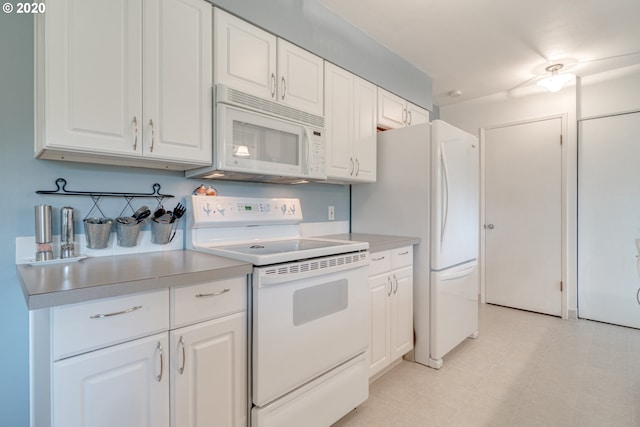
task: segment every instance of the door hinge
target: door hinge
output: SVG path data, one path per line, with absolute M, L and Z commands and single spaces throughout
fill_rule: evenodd
M 560 284 L 560 291 L 563 292 L 563 281 L 561 281 Z
M 563 143 L 563 137 L 564 136 L 560 135 L 560 145 L 564 144 Z

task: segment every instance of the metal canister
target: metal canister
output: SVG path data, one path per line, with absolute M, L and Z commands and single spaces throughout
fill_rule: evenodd
M 74 239 L 75 238 L 74 231 L 74 219 L 73 214 L 74 210 L 73 207 L 63 207 L 61 210 L 61 235 L 60 258 L 70 258 L 75 256 Z
M 51 260 L 53 256 L 51 245 L 52 238 L 51 235 L 51 206 L 45 204 L 35 205 L 35 223 L 36 259 L 38 261 Z

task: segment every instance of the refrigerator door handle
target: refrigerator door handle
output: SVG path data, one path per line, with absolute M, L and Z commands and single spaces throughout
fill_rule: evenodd
M 440 157 L 441 167 L 442 181 L 443 187 L 441 197 L 442 197 L 441 204 L 442 213 L 441 218 L 441 229 L 440 242 L 442 247 L 443 240 L 447 223 L 448 211 L 449 192 L 448 177 L 448 173 L 447 164 L 444 151 L 444 144 L 441 144 L 440 149 Z
M 453 271 L 448 271 L 441 273 L 440 278 L 441 281 L 457 280 L 465 277 L 471 274 L 477 267 L 477 263 L 475 262 L 470 265 L 464 268 L 459 270 L 455 268 L 450 269 Z

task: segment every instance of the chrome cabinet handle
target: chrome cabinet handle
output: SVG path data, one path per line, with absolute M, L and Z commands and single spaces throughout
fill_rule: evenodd
M 407 125 L 411 125 L 412 119 L 412 115 L 411 111 L 407 110 Z
M 137 118 L 135 115 L 133 119 L 134 129 L 134 144 L 133 146 L 134 152 L 137 148 L 138 136 L 138 127 Z
M 160 372 L 156 377 L 157 382 L 161 382 L 163 376 L 164 364 L 164 355 L 163 348 L 160 342 L 158 342 L 156 349 L 156 353 L 159 354 L 160 358 Z
M 282 92 L 281 99 L 283 100 L 285 99 L 286 91 L 286 82 L 284 76 L 283 76 L 281 80 L 282 84 Z
M 230 291 L 230 289 L 226 288 L 221 291 L 213 293 L 201 294 L 203 293 L 197 294 L 194 296 L 197 298 L 201 298 L 218 296 Z
M 272 73 L 271 76 L 271 84 L 272 88 L 271 93 L 271 97 L 274 98 L 276 93 L 276 85 L 277 87 L 276 81 L 276 77 L 274 73 Z
M 153 152 L 154 144 L 154 138 L 155 134 L 154 125 L 152 119 L 150 119 L 149 124 L 151 127 L 151 139 L 150 152 Z
M 398 254 L 399 255 L 406 255 L 410 252 L 409 251 L 405 251 Z
M 356 170 L 355 175 L 358 176 L 359 172 L 359 162 L 358 158 L 355 159 L 356 165 Z
M 386 258 L 384 257 L 386 256 L 382 256 L 377 258 L 372 258 L 372 261 L 380 261 Z
M 180 368 L 178 370 L 179 374 L 183 374 L 185 368 L 186 360 L 185 344 L 182 336 L 181 335 L 178 345 L 181 349 L 182 355 L 182 364 Z
M 395 294 L 397 294 L 398 286 L 398 280 L 396 275 L 394 273 L 393 276 L 395 284 L 395 288 L 393 292 Z
M 95 319 L 104 318 L 108 317 L 121 315 L 133 312 L 138 310 L 142 308 L 142 306 L 135 306 L 128 309 L 122 311 L 103 314 L 96 314 L 92 316 L 90 316 L 91 319 Z
M 393 285 L 391 281 L 391 277 L 389 276 L 388 275 L 387 282 L 389 285 L 389 290 L 387 294 L 388 298 L 392 293 L 393 287 Z
M 406 124 L 407 120 L 407 112 L 406 107 L 404 110 L 403 108 L 402 117 L 402 122 Z
M 350 175 L 353 175 L 355 168 L 354 160 L 352 156 L 350 159 L 351 166 Z

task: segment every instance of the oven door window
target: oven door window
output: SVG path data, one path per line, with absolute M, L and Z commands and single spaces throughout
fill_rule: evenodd
M 293 322 L 294 326 L 299 326 L 346 309 L 348 305 L 348 281 L 343 279 L 336 281 L 298 290 L 293 293 Z
M 302 159 L 302 150 L 305 132 L 302 126 L 255 113 L 234 109 L 230 107 L 223 107 L 225 112 L 225 159 L 228 166 L 245 171 L 260 173 L 268 173 L 299 176 L 303 170 Z

